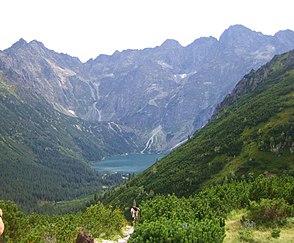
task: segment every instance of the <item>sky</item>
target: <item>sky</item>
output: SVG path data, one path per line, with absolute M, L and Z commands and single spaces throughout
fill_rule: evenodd
M 84 62 L 91 58 L 95 58 L 100 54 L 112 55 L 115 50 L 122 51 L 128 49 L 140 49 L 159 46 L 167 39 L 175 39 L 185 46 L 191 43 L 197 38 L 212 36 L 218 38 L 230 25 L 241 24 L 253 30 L 269 35 L 274 35 L 277 31 L 288 29 L 294 30 L 294 17 L 293 10 L 294 0 L 180 0 L 0 0 L 0 7 L 1 11 L 0 18 L 0 50 L 6 49 L 21 38 L 29 42 L 33 40 L 41 41 L 47 48 L 77 57 Z

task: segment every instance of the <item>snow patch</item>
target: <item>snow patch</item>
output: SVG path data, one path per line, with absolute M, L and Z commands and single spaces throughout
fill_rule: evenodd
M 186 73 L 182 74 L 178 74 L 177 76 L 178 76 L 182 79 L 186 78 L 188 75 L 189 74 L 184 74 Z
M 155 99 L 152 99 L 148 101 L 148 105 L 158 107 L 157 103 L 156 103 Z
M 173 76 L 174 80 L 178 83 L 184 82 L 184 80 L 185 80 L 191 76 L 197 73 L 197 71 L 194 71 L 190 73 L 186 73 L 174 74 Z
M 73 115 L 76 116 L 75 112 L 72 110 L 68 109 L 68 112 Z
M 161 60 L 158 60 L 157 63 L 158 64 L 163 68 L 173 69 L 174 68 L 170 65 Z

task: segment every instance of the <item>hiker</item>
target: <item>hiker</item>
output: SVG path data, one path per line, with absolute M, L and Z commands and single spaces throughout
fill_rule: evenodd
M 4 224 L 2 219 L 3 213 L 1 208 L 0 210 L 0 236 L 3 234 L 4 230 Z
M 139 213 L 140 209 L 138 207 L 134 206 L 132 206 L 131 209 L 131 211 L 132 225 L 134 228 L 136 220 L 139 219 Z

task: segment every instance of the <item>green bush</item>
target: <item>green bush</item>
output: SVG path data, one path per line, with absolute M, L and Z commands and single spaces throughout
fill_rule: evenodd
M 255 201 L 250 202 L 249 211 L 248 217 L 259 225 L 270 226 L 280 225 L 284 225 L 286 223 L 286 219 L 293 216 L 294 214 L 294 209 L 293 205 L 290 205 L 282 198 L 278 199 L 261 199 L 259 203 Z
M 88 232 L 91 236 L 95 237 L 99 237 L 103 232 L 106 236 L 108 236 L 112 235 L 115 231 L 115 233 L 119 233 L 120 229 L 121 229 L 125 222 L 125 220 L 123 214 L 117 209 L 113 210 L 110 208 L 106 208 L 101 202 L 98 203 L 87 208 L 85 213 L 80 214 L 81 223 L 82 231 Z
M 57 216 L 51 216 L 37 214 L 27 215 L 23 214 L 13 202 L 0 200 L 0 208 L 3 209 L 3 218 L 5 225 L 5 235 L 8 242 L 15 242 L 24 243 L 28 242 L 32 243 L 47 242 L 73 242 L 80 231 L 85 231 L 93 237 L 99 237 L 100 234 L 105 233 L 107 236 L 116 234 L 120 231 L 122 226 L 126 223 L 125 219 L 121 211 L 117 209 L 107 208 L 100 203 L 98 203 L 87 208 L 85 212 L 81 212 Z
M 205 219 L 200 221 L 196 221 L 188 223 L 180 220 L 173 220 L 167 219 L 163 217 L 156 221 L 143 223 L 136 227 L 135 231 L 132 235 L 129 241 L 130 243 L 135 242 L 187 242 L 222 242 L 225 236 L 225 231 L 223 225 L 223 221 L 220 219 Z
M 283 198 L 289 205 L 294 204 L 294 199 L 293 195 L 294 191 L 294 177 L 292 176 L 277 176 L 269 178 L 267 178 L 263 176 L 259 176 L 253 183 L 251 188 L 250 191 L 250 200 L 254 201 L 258 201 L 262 199 L 263 198 L 273 199 L 278 198 Z
M 279 238 L 280 236 L 280 232 L 282 232 L 278 229 L 273 229 L 271 235 L 273 238 Z

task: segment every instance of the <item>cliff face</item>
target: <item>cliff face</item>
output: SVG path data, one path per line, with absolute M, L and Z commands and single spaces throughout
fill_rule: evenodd
M 48 101 L 58 110 L 68 115 L 95 122 L 115 122 L 120 129 L 126 128 L 136 134 L 135 142 L 139 146 L 141 151 L 157 151 L 169 149 L 186 139 L 189 135 L 202 126 L 209 120 L 215 107 L 233 88 L 240 79 L 252 69 L 256 69 L 268 61 L 276 54 L 284 52 L 294 48 L 294 31 L 279 31 L 275 36 L 267 36 L 253 31 L 243 26 L 237 25 L 227 29 L 218 40 L 212 37 L 202 38 L 196 40 L 188 46 L 184 47 L 174 40 L 167 40 L 161 46 L 139 50 L 128 50 L 121 52 L 116 52 L 110 56 L 102 55 L 83 64 L 76 58 L 49 50 L 41 43 L 37 41 L 27 42 L 21 40 L 0 54 L 0 68 L 20 90 L 24 90 L 24 95 L 29 90 L 43 97 Z
M 223 101 L 219 104 L 215 112 L 216 113 L 235 102 L 242 96 L 246 94 L 254 91 L 260 87 L 263 83 L 267 81 L 269 76 L 274 72 L 276 72 L 283 67 L 287 67 L 289 68 L 293 67 L 294 59 L 294 51 L 289 51 L 286 55 L 280 56 L 276 56 L 268 63 L 264 65 L 256 71 L 252 70 L 249 74 L 245 75 L 243 79 L 238 83 L 231 93 L 227 95 Z

